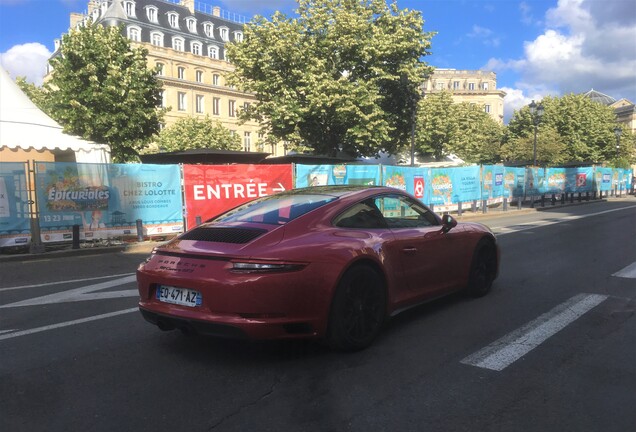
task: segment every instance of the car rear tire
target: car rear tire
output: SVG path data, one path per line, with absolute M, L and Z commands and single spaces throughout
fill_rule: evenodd
M 386 314 L 386 293 L 382 276 L 372 267 L 365 265 L 358 265 L 348 270 L 342 278 L 335 292 L 330 313 L 327 343 L 333 348 L 344 351 L 354 351 L 363 349 L 370 345 L 379 333 L 385 320 Z
M 481 297 L 485 295 L 490 291 L 496 276 L 497 268 L 497 255 L 495 246 L 489 242 L 482 241 L 477 247 L 473 256 L 467 290 L 469 294 L 474 297 Z

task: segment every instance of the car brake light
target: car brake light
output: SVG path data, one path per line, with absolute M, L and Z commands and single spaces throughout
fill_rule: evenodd
M 260 273 L 273 272 L 282 272 L 297 271 L 303 268 L 306 264 L 283 262 L 274 262 L 252 261 L 232 261 L 232 271 L 235 272 Z

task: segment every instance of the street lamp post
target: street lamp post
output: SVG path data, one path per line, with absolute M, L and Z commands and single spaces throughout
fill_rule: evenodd
M 614 132 L 616 137 L 616 155 L 617 159 L 619 157 L 620 143 L 620 138 L 622 133 L 622 129 L 618 126 L 614 128 Z
M 415 139 L 417 116 L 417 112 L 420 99 L 424 97 L 425 93 L 424 87 L 421 88 L 421 93 L 417 93 L 412 95 L 412 99 L 411 101 L 412 105 L 411 132 L 410 162 L 412 168 L 415 164 Z
M 532 120 L 534 127 L 533 154 L 533 166 L 537 166 L 537 138 L 538 126 L 542 117 L 544 113 L 544 109 L 541 103 L 537 104 L 533 99 L 529 107 L 532 118 Z

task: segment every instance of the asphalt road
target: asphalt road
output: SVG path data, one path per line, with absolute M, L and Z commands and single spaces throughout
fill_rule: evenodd
M 0 431 L 281 431 L 636 431 L 636 197 L 528 213 L 493 215 L 479 218 L 496 232 L 502 249 L 502 270 L 491 294 L 476 300 L 456 295 L 413 309 L 393 319 L 372 347 L 354 354 L 333 353 L 315 342 L 247 343 L 161 332 L 144 321 L 137 311 L 133 272 L 146 253 L 112 253 L 64 257 L 51 254 L 27 261 L 0 261 Z

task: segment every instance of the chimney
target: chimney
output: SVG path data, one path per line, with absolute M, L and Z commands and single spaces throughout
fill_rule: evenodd
M 213 9 L 213 16 L 218 17 L 222 16 L 221 15 L 221 10 L 219 6 L 214 6 Z
M 181 0 L 180 3 L 183 7 L 184 5 L 193 15 L 195 12 L 195 4 L 194 0 Z
M 81 13 L 72 12 L 70 15 L 70 29 L 74 29 L 78 23 L 82 22 L 85 16 Z

